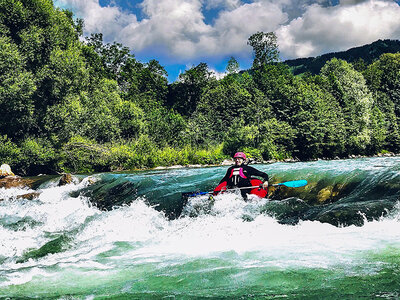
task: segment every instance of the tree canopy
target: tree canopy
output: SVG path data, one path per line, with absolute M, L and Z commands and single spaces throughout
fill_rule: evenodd
M 21 174 L 68 171 L 81 172 L 105 171 L 149 167 L 160 165 L 219 162 L 238 150 L 246 152 L 251 158 L 261 160 L 295 158 L 304 160 L 322 158 L 347 157 L 351 155 L 368 155 L 400 149 L 399 119 L 400 115 L 400 54 L 384 54 L 374 62 L 359 61 L 353 64 L 337 58 L 328 59 L 317 75 L 305 74 L 296 77 L 286 64 L 279 62 L 279 52 L 275 33 L 258 32 L 249 37 L 248 43 L 254 50 L 253 69 L 239 72 L 240 65 L 232 56 L 227 64 L 225 77 L 217 80 L 204 62 L 194 66 L 181 74 L 176 82 L 168 83 L 166 70 L 155 60 L 140 63 L 128 48 L 119 43 L 104 43 L 101 32 L 82 39 L 83 20 L 75 19 L 71 12 L 55 8 L 51 0 L 0 0 L 0 162 L 10 164 Z

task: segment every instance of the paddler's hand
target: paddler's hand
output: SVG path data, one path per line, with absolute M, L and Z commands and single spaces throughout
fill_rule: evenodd
M 267 188 L 268 190 L 268 181 L 265 181 L 262 186 L 264 187 L 262 188 L 266 190 Z

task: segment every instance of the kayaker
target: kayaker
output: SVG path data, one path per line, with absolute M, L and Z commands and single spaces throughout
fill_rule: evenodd
M 237 187 L 239 188 L 243 187 L 247 187 L 251 186 L 250 180 L 254 178 L 255 176 L 263 178 L 263 182 L 262 186 L 263 190 L 268 188 L 268 174 L 265 173 L 245 164 L 246 160 L 246 155 L 242 152 L 237 152 L 233 157 L 235 165 L 229 168 L 228 169 L 225 176 L 221 179 L 220 184 L 226 181 L 226 189 Z M 250 193 L 251 189 L 240 189 L 242 197 L 246 200 L 249 193 Z

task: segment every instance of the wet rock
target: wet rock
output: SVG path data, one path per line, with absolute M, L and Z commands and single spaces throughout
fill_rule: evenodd
M 33 179 L 18 177 L 20 176 L 6 176 L 8 177 L 0 178 L 0 188 L 31 188 L 34 183 L 34 181 Z
M 88 177 L 88 180 L 87 178 L 89 185 L 91 185 L 97 182 L 97 180 L 93 177 L 89 176 L 91 177 Z
M 2 177 L 11 176 L 15 176 L 15 174 L 11 171 L 11 167 L 7 164 L 2 164 L 0 167 L 0 178 Z
M 39 197 L 41 193 L 39 192 L 32 192 L 34 193 L 29 193 L 17 196 L 17 199 L 21 199 L 32 200 Z
M 224 166 L 228 166 L 233 165 L 233 160 L 231 159 L 227 159 L 223 161 L 222 161 L 220 165 Z
M 63 186 L 69 184 L 73 182 L 73 178 L 71 174 L 69 173 L 65 173 L 67 174 L 63 174 L 60 179 L 59 182 L 58 186 Z
M 334 184 L 333 186 L 331 185 L 325 187 L 319 190 L 318 194 L 317 195 L 318 204 L 322 204 L 334 202 L 340 199 L 345 194 L 347 185 L 345 184 Z M 347 193 L 349 192 L 348 190 Z

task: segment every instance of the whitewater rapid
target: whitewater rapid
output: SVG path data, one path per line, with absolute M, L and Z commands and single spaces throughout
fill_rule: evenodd
M 99 183 L 105 178 L 101 174 L 81 177 L 74 183 L 59 188 L 56 180 L 51 180 L 39 188 L 40 195 L 34 200 L 17 199 L 17 196 L 34 191 L 25 189 L 0 189 L 0 256 L 0 297 L 13 296 L 57 297 L 70 294 L 80 298 L 110 295 L 145 293 L 149 295 L 162 291 L 167 295 L 184 295 L 199 284 L 223 297 L 225 289 L 233 293 L 244 288 L 249 289 L 255 281 L 259 290 L 283 291 L 290 296 L 291 286 L 272 285 L 261 289 L 266 283 L 266 274 L 279 274 L 280 282 L 289 282 L 293 271 L 298 281 L 304 272 L 321 272 L 333 281 L 349 277 L 375 276 L 387 268 L 394 268 L 398 260 L 387 260 L 395 253 L 400 254 L 400 204 L 395 202 L 394 208 L 380 218 L 365 221 L 362 226 L 337 226 L 318 221 L 301 220 L 295 225 L 283 224 L 264 209 L 274 200 L 251 197 L 247 203 L 237 194 L 216 195 L 212 206 L 206 196 L 191 198 L 179 218 L 171 219 L 156 204 L 152 205 L 144 195 L 133 195 L 130 203 L 107 211 L 101 210 L 94 206 L 87 195 L 70 196 L 75 192 L 85 189 L 95 181 Z M 303 166 L 296 172 L 304 174 L 310 171 L 308 164 L 305 172 Z M 349 175 L 359 171 L 358 164 L 349 171 Z M 168 183 L 168 171 L 161 174 Z M 200 289 L 196 295 L 203 295 L 206 290 Z M 323 171 L 319 168 L 311 176 Z M 394 177 L 394 168 L 388 173 Z M 53 243 L 55 247 L 42 248 Z M 204 172 L 215 172 L 207 168 Z M 223 283 L 218 278 L 226 278 Z

